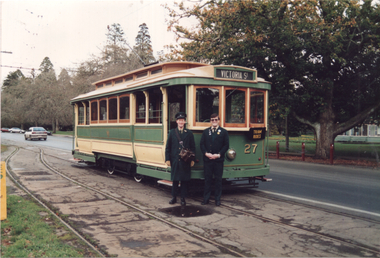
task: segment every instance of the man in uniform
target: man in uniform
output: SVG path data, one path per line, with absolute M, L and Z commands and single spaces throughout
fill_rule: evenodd
M 219 126 L 220 120 L 218 114 L 213 113 L 210 118 L 211 122 L 211 126 L 205 129 L 201 137 L 200 146 L 203 155 L 205 184 L 203 200 L 201 204 L 204 205 L 208 204 L 210 199 L 212 182 L 213 176 L 215 180 L 215 202 L 216 206 L 221 206 L 222 180 L 224 160 L 225 154 L 229 147 L 229 139 L 228 132 L 223 128 Z
M 180 191 L 181 189 L 181 204 L 182 206 L 186 205 L 185 198 L 187 195 L 188 188 L 188 184 L 191 178 L 191 168 L 194 164 L 194 160 L 187 162 L 183 161 L 179 155 L 182 147 L 190 149 L 195 154 L 195 144 L 194 137 L 193 133 L 189 130 L 185 128 L 186 119 L 186 115 L 184 112 L 180 112 L 175 115 L 177 126 L 177 128 L 171 130 L 168 137 L 166 145 L 165 154 L 165 161 L 168 166 L 171 166 L 171 181 L 173 182 L 172 189 L 172 198 L 169 202 L 169 204 L 175 204 L 177 201 L 177 197 L 179 186 L 179 182 L 181 182 Z

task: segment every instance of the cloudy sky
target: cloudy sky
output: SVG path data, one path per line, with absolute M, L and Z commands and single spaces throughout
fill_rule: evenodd
M 6 75 L 18 68 L 11 68 L 7 66 L 38 69 L 45 56 L 50 58 L 58 75 L 62 68 L 75 68 L 77 64 L 88 59 L 91 54 L 99 54 L 106 41 L 107 26 L 116 23 L 120 24 L 130 45 L 134 45 L 136 36 L 139 29 L 139 25 L 145 22 L 148 26 L 155 56 L 158 51 L 163 50 L 164 46 L 174 42 L 174 34 L 167 31 L 167 25 L 165 21 L 168 17 L 168 11 L 162 5 L 166 3 L 173 7 L 173 0 L 160 1 L 154 0 L 124 0 L 118 1 L 104 0 L 100 1 L 90 0 L 78 0 L 74 1 L 68 0 L 51 0 L 47 1 L 37 0 L 20 1 L 16 0 L 6 0 L 0 2 L 1 8 L 1 51 L 11 52 L 13 54 L 1 53 L 1 84 Z M 30 70 L 22 69 L 23 75 L 30 75 Z

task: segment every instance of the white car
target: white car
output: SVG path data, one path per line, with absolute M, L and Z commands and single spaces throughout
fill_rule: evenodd
M 25 131 L 21 129 L 16 127 L 11 127 L 13 128 L 9 129 L 9 132 L 12 133 L 24 133 Z
M 25 132 L 24 136 L 25 140 L 31 139 L 29 140 L 38 139 L 42 139 L 46 141 L 47 139 L 47 133 L 45 129 L 41 127 L 31 127 Z

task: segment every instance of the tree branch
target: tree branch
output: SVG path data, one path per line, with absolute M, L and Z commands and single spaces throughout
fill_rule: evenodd
M 334 137 L 337 135 L 342 133 L 352 128 L 357 125 L 362 123 L 369 116 L 377 110 L 380 109 L 380 102 L 379 102 L 361 112 L 347 121 L 343 123 L 337 124 L 335 127 L 334 133 Z

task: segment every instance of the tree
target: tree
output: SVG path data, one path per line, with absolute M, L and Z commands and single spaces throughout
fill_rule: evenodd
M 4 92 L 13 90 L 12 89 L 12 86 L 16 86 L 21 80 L 25 79 L 25 77 L 22 72 L 19 69 L 14 72 L 10 72 L 7 76 L 5 80 L 3 82 L 2 89 Z
M 353 0 L 330 1 L 316 0 L 272 1 L 268 0 L 254 1 L 221 1 L 211 0 L 188 8 L 182 3 L 178 6 L 179 12 L 168 7 L 172 19 L 168 26 L 177 34 L 178 39 L 186 39 L 180 44 L 180 48 L 172 48 L 172 57 L 217 64 L 233 64 L 256 68 L 260 76 L 272 82 L 272 98 L 283 112 L 287 109 L 299 121 L 314 129 L 316 136 L 316 156 L 327 158 L 329 153 L 329 146 L 337 135 L 364 121 L 364 119 L 380 108 L 380 77 L 377 71 L 380 63 L 380 11 L 379 4 L 368 1 L 361 2 Z M 197 27 L 191 30 L 179 25 L 182 17 L 195 17 L 198 22 Z
M 110 26 L 106 26 L 108 30 L 106 35 L 107 37 L 107 44 L 104 49 L 103 52 L 103 57 L 106 63 L 114 65 L 119 64 L 119 65 L 126 62 L 128 54 L 128 51 L 125 38 L 124 37 L 124 32 L 120 25 L 121 24 L 115 23 Z
M 148 27 L 147 27 L 146 23 L 142 23 L 144 24 L 139 25 L 140 30 L 139 30 L 135 40 L 136 45 L 135 45 L 134 49 L 144 62 L 146 64 L 152 63 L 156 61 L 153 55 L 153 51 Z

